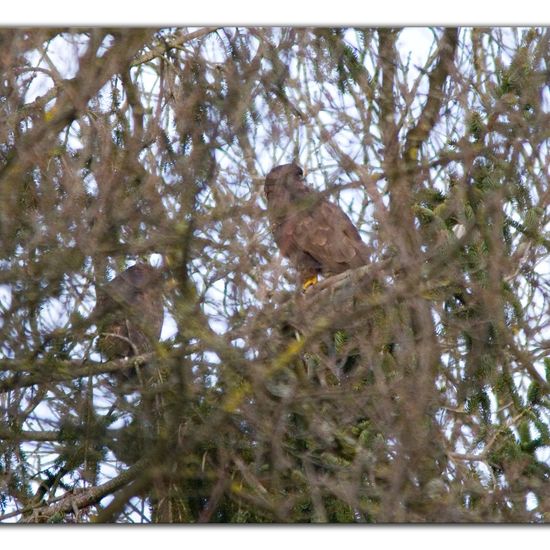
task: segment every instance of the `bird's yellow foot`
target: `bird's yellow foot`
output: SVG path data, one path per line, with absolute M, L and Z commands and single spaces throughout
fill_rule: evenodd
M 313 275 L 313 276 L 307 279 L 306 279 L 302 285 L 302 291 L 306 291 L 309 287 L 315 285 L 318 281 L 317 275 Z

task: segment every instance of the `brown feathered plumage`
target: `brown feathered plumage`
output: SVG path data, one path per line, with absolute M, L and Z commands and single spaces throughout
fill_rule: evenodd
M 159 341 L 163 320 L 163 305 L 161 280 L 159 271 L 147 264 L 139 263 L 129 268 L 120 274 L 98 291 L 97 303 L 92 315 L 100 334 L 95 348 L 109 360 L 141 354 L 153 350 L 155 343 Z
M 369 251 L 351 220 L 340 207 L 330 202 L 320 193 L 308 187 L 304 180 L 302 168 L 295 164 L 286 164 L 274 168 L 267 176 L 265 182 L 268 215 L 276 243 L 284 256 L 288 257 L 299 273 L 302 284 L 318 274 L 329 276 L 369 263 Z

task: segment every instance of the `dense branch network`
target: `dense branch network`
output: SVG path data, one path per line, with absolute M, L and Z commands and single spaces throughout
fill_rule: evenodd
M 197 29 L 6 29 L 0 32 L 0 118 L 0 521 L 307 522 L 547 522 L 549 465 L 548 248 L 548 29 L 248 28 L 204 27 Z

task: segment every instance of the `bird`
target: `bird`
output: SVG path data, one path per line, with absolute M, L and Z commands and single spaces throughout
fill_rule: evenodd
M 303 292 L 318 282 L 318 275 L 329 276 L 368 264 L 370 260 L 369 249 L 351 220 L 339 206 L 330 202 L 323 194 L 309 187 L 305 181 L 302 168 L 295 163 L 276 166 L 266 176 L 264 188 L 267 201 L 267 214 L 274 239 L 282 255 L 288 258 L 298 272 Z
M 98 289 L 96 305 L 91 316 L 97 327 L 99 335 L 95 349 L 109 360 L 130 357 L 152 351 L 160 338 L 164 315 L 163 308 L 163 295 L 160 270 L 140 261 L 122 272 L 104 286 Z

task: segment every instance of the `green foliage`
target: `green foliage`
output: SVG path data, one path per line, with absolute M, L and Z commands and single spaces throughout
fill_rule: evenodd
M 343 95 L 352 90 L 353 85 L 361 85 L 365 81 L 371 83 L 371 79 L 361 61 L 359 53 L 356 49 L 346 42 L 344 35 L 346 29 L 326 29 L 315 29 L 316 45 L 320 50 L 326 48 L 326 56 L 331 62 L 332 70 L 336 77 L 336 82 L 339 92 Z M 362 33 L 362 41 L 366 40 L 366 34 Z
M 480 115 L 477 111 L 473 111 L 471 115 L 468 126 L 468 130 L 472 137 L 475 142 L 481 141 L 482 137 L 482 133 L 484 129 L 484 125 Z

